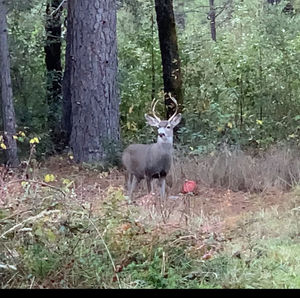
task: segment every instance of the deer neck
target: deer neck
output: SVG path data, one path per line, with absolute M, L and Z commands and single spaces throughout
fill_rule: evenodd
M 159 137 L 156 144 L 159 148 L 160 146 L 160 150 L 166 152 L 171 152 L 173 147 L 173 142 L 171 141 L 162 141 Z
M 172 148 L 173 144 L 173 137 L 171 136 L 168 137 L 167 136 L 165 140 L 161 139 L 163 138 L 158 137 L 157 140 L 157 144 L 167 146 L 171 146 Z

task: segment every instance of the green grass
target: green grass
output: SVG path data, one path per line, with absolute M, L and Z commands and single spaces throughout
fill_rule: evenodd
M 15 265 L 17 270 L 0 268 L 0 288 L 154 288 L 158 289 L 175 288 L 300 288 L 299 194 L 298 188 L 292 193 L 290 202 L 281 207 L 276 207 L 246 214 L 234 228 L 223 235 L 207 234 L 192 225 L 187 227 L 169 230 L 157 229 L 162 227 L 157 223 L 147 224 L 140 220 L 139 210 L 135 207 L 124 207 L 125 200 L 121 190 L 116 188 L 110 189 L 104 202 L 99 202 L 100 211 L 92 213 L 87 202 L 84 206 L 76 202 L 76 192 L 71 191 L 64 197 L 54 189 L 48 189 L 37 184 L 24 187 L 24 193 L 16 198 L 11 198 L 12 206 L 1 211 L 0 234 L 6 233 L 0 242 L 0 264 Z M 202 255 L 211 250 L 211 258 L 204 260 Z M 211 238 L 218 249 L 211 245 Z M 28 212 L 18 213 L 22 209 Z

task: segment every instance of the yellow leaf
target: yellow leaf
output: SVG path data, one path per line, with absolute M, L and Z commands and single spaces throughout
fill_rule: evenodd
M 5 150 L 6 149 L 8 148 L 6 146 L 3 142 L 2 144 L 1 142 L 0 147 Z
M 69 155 L 69 157 L 72 161 L 74 159 L 73 155 Z
M 291 138 L 296 138 L 296 135 L 294 134 L 292 134 L 287 137 Z
M 15 135 L 13 135 L 13 138 L 16 140 L 19 138 Z
M 62 183 L 66 185 L 68 185 L 71 181 L 68 179 L 63 179 Z
M 133 110 L 133 106 L 132 105 L 129 109 L 129 114 L 131 114 Z
M 37 137 L 35 137 L 31 139 L 30 140 L 29 142 L 30 144 L 39 143 L 39 139 Z
M 233 124 L 230 122 L 228 122 L 227 125 L 230 129 L 231 128 L 233 127 Z
M 263 123 L 263 121 L 262 120 L 258 120 L 257 118 L 256 122 L 258 125 L 262 125 Z
M 25 133 L 23 131 L 19 131 L 18 134 L 23 137 L 25 137 Z
M 218 127 L 217 130 L 218 132 L 222 132 L 223 131 L 223 127 Z
M 55 176 L 52 174 L 46 174 L 44 178 L 44 180 L 46 183 L 51 182 L 55 180 Z

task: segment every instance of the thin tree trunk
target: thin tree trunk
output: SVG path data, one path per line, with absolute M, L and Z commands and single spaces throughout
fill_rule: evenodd
M 151 96 L 152 102 L 155 97 L 155 69 L 154 56 L 155 58 L 154 51 L 154 13 L 152 8 L 151 23 L 151 32 L 152 36 L 151 45 L 151 66 L 152 84 Z
M 66 40 L 65 63 L 65 68 L 63 78 L 63 85 L 62 83 L 63 91 L 63 104 L 62 121 L 62 125 L 63 141 L 66 147 L 69 145 L 72 127 L 72 120 L 71 115 L 72 111 L 71 96 L 71 92 L 70 88 L 71 82 L 71 76 L 70 72 L 73 66 L 72 65 L 74 61 L 71 56 L 71 49 L 73 37 L 73 22 L 72 15 L 68 10 L 67 19 L 67 27 Z M 69 8 L 69 3 L 68 6 Z
M 183 0 L 181 0 L 176 2 L 177 5 L 175 7 L 175 16 L 177 27 L 183 30 L 185 29 L 185 23 L 186 15 L 184 9 L 185 1 Z
M 70 92 L 72 115 L 72 128 L 70 142 L 71 147 L 73 151 L 75 161 L 80 162 L 100 162 L 104 163 L 113 161 L 116 157 L 116 152 L 120 136 L 119 127 L 119 99 L 117 89 L 117 49 L 116 26 L 116 0 L 78 0 L 76 1 L 68 1 L 68 12 L 72 21 L 72 32 L 70 49 L 70 57 L 66 62 L 72 61 L 69 72 L 70 78 L 70 84 L 68 92 Z
M 183 108 L 183 101 L 182 78 L 178 48 L 176 31 L 176 27 L 173 8 L 173 0 L 155 0 L 155 6 L 156 12 L 160 46 L 161 52 L 163 71 L 163 75 L 165 98 L 165 102 L 167 109 L 167 119 L 174 113 L 175 109 L 175 105 L 169 97 L 168 93 L 170 92 L 176 99 L 178 103 L 179 107 L 179 111 L 181 112 Z
M 10 71 L 10 61 L 8 45 L 8 33 L 6 17 L 7 10 L 6 5 L 4 0 L 0 0 L 0 65 L 1 79 L 2 101 L 2 112 L 5 144 L 7 148 L 5 151 L 6 155 L 6 161 L 7 165 L 14 167 L 19 166 L 19 161 L 17 153 L 17 146 L 16 141 L 13 137 L 16 132 L 16 127 L 15 112 L 13 102 L 13 98 L 11 78 Z
M 61 119 L 60 112 L 62 104 L 62 77 L 61 54 L 61 15 L 62 7 L 60 7 L 61 0 L 52 0 L 47 4 L 46 13 L 46 23 L 45 27 L 46 33 L 45 58 L 47 73 L 47 102 L 49 110 L 47 115 L 48 121 L 48 127 L 50 130 L 50 134 L 56 150 L 60 151 L 64 148 L 61 142 Z
M 214 4 L 214 0 L 209 0 L 209 4 L 210 8 L 209 16 L 211 32 L 211 37 L 213 41 L 216 41 L 216 26 L 215 22 L 216 18 L 216 12 Z

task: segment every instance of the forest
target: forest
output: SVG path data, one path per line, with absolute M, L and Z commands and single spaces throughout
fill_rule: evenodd
M 125 289 L 300 289 L 300 39 L 300 0 L 0 0 L 0 289 L 69 289 L 74 288 Z

